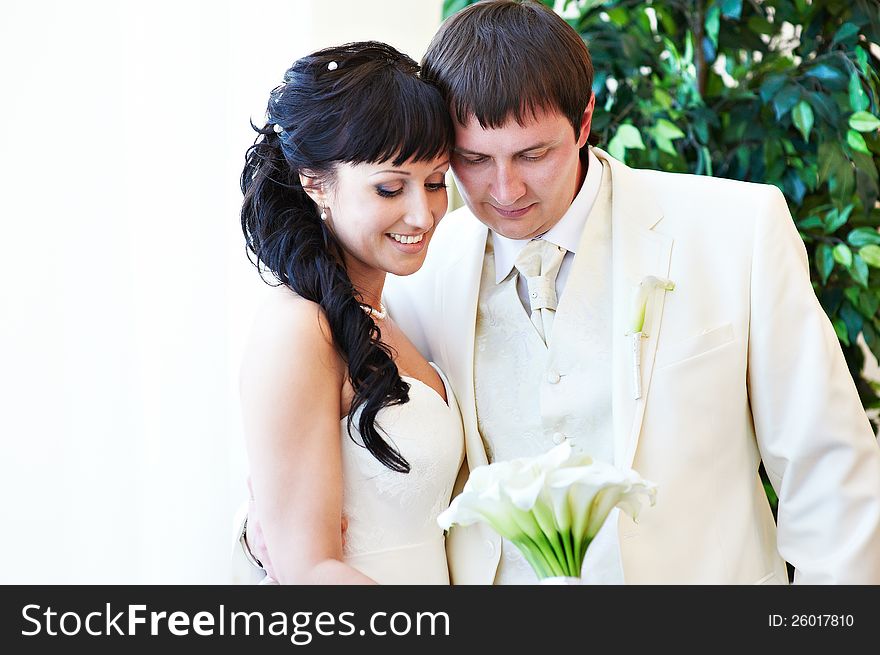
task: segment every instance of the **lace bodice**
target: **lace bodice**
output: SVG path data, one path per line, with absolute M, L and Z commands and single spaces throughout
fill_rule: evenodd
M 378 414 L 376 423 L 384 437 L 397 448 L 411 466 L 409 474 L 395 472 L 383 465 L 363 447 L 355 416 L 351 439 L 347 431 L 347 419 L 342 420 L 343 512 L 348 520 L 344 551 L 345 561 L 382 584 L 448 584 L 443 532 L 436 522 L 437 515 L 448 506 L 454 482 L 463 458 L 463 434 L 460 414 L 450 387 L 443 373 L 434 365 L 445 386 L 448 404 L 429 386 L 413 377 L 402 377 L 410 386 L 408 404 L 383 408 Z

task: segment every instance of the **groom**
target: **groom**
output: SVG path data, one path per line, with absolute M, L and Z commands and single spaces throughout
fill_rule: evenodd
M 434 235 L 425 266 L 411 278 L 388 278 L 385 294 L 391 315 L 424 354 L 446 372 L 463 412 L 468 467 L 540 453 L 563 441 L 599 459 L 635 469 L 658 486 L 657 506 L 643 510 L 637 523 L 614 512 L 588 551 L 585 569 L 591 581 L 610 583 L 787 583 L 786 560 L 796 567 L 795 581 L 807 583 L 880 583 L 880 453 L 831 326 L 811 288 L 804 247 L 776 187 L 629 168 L 587 143 L 594 108 L 592 63 L 582 39 L 566 22 L 540 3 L 492 0 L 468 7 L 443 23 L 423 61 L 423 74 L 445 93 L 457 123 L 452 168 L 467 206 L 445 217 Z M 529 583 L 535 576 L 514 548 L 482 525 L 451 530 L 447 544 L 452 579 L 455 584 Z M 653 277 L 673 282 L 674 291 L 658 286 L 649 295 L 641 338 L 634 339 L 632 298 L 638 285 Z M 774 520 L 757 470 L 762 461 L 779 498 L 778 521 Z

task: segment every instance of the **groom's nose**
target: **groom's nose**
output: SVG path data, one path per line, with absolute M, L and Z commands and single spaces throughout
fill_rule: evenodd
M 525 185 L 521 177 L 513 165 L 507 164 L 497 166 L 495 173 L 494 179 L 489 189 L 490 196 L 499 207 L 507 207 L 513 205 L 521 198 L 525 195 L 526 189 Z

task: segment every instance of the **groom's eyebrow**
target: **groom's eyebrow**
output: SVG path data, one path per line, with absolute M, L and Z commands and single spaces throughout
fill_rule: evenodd
M 552 148 L 558 144 L 559 140 L 554 141 L 550 141 L 535 143 L 512 154 L 515 156 L 520 155 L 531 151 L 548 148 Z M 473 155 L 486 157 L 490 157 L 490 155 L 460 147 L 454 147 L 453 151 L 459 154 Z

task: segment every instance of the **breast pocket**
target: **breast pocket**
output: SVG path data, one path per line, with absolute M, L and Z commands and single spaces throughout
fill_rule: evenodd
M 718 327 L 707 330 L 695 336 L 680 341 L 667 344 L 662 337 L 657 352 L 655 360 L 655 370 L 671 366 L 700 356 L 715 350 L 729 343 L 733 342 L 735 337 L 733 327 L 729 322 Z

